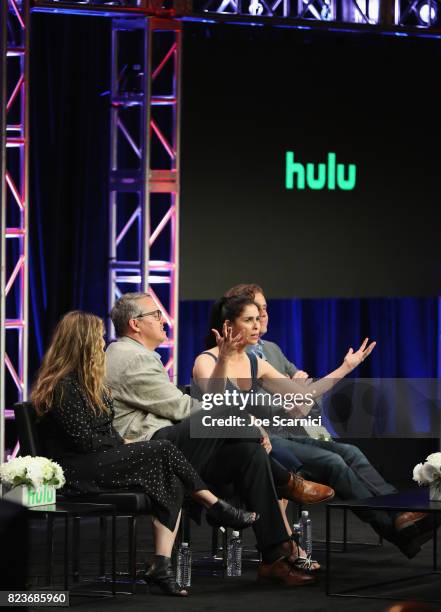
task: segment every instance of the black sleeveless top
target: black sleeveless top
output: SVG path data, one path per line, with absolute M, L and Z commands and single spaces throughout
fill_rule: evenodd
M 258 377 L 257 379 L 258 369 L 258 365 L 257 356 L 252 353 L 246 353 L 248 357 L 250 362 L 251 377 L 251 387 L 248 389 L 240 389 L 235 385 L 227 378 L 226 388 L 230 391 L 235 390 L 246 393 L 251 391 L 255 391 L 261 388 L 258 383 Z M 215 355 L 208 351 L 205 351 L 200 354 L 203 355 L 210 355 L 217 363 L 218 359 Z

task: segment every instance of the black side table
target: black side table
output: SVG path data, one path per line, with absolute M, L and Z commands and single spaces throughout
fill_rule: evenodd
M 115 552 L 116 548 L 116 514 L 115 507 L 110 504 L 95 504 L 71 502 L 60 502 L 53 505 L 31 507 L 28 509 L 30 513 L 30 519 L 44 518 L 47 522 L 46 549 L 46 572 L 49 585 L 52 585 L 52 559 L 53 525 L 54 519 L 61 518 L 64 522 L 64 591 L 69 590 L 69 523 L 70 519 L 80 519 L 86 516 L 95 516 L 99 518 L 106 516 L 110 516 L 112 520 L 111 542 L 112 572 L 112 586 L 111 591 L 99 592 L 105 596 L 115 596 L 116 566 Z M 76 590 L 71 594 L 86 595 L 89 593 L 81 593 Z M 75 547 L 79 545 L 79 542 L 74 542 Z
M 326 595 L 332 596 L 366 598 L 390 600 L 397 600 L 393 597 L 374 595 L 376 588 L 404 582 L 441 573 L 438 569 L 437 532 L 437 515 L 441 515 L 441 502 L 430 501 L 428 488 L 421 488 L 407 492 L 370 498 L 363 500 L 353 500 L 329 503 L 326 507 Z M 341 510 L 345 511 L 353 509 L 363 509 L 405 512 L 424 512 L 433 516 L 433 545 L 432 570 L 403 578 L 372 583 L 365 586 L 353 587 L 344 590 L 332 591 L 332 568 L 331 559 L 332 527 L 331 518 L 334 510 Z M 373 594 L 361 594 L 355 591 L 369 590 Z M 441 599 L 432 599 L 427 601 L 441 602 Z

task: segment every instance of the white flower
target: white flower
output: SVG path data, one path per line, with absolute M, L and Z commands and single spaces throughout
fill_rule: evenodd
M 427 457 L 425 464 L 420 463 L 415 466 L 413 472 L 413 479 L 420 484 L 430 484 L 436 481 L 441 481 L 441 453 L 433 453 Z
M 422 479 L 421 472 L 423 465 L 424 464 L 420 463 L 416 465 L 413 470 L 413 480 L 419 483 L 420 484 L 422 484 Z
M 54 462 L 52 462 L 52 464 L 54 468 L 54 475 L 56 480 L 58 481 L 56 485 L 55 484 L 56 488 L 60 488 L 64 486 L 65 482 L 66 482 L 65 479 L 63 471 L 61 467 L 58 463 Z
M 43 479 L 49 481 L 53 478 L 54 474 L 54 469 L 52 465 L 50 464 L 46 464 L 48 465 L 43 466 L 42 472 L 43 476 Z
M 18 457 L 0 465 L 0 481 L 10 487 L 14 487 L 19 485 L 32 483 L 33 488 L 37 488 L 43 484 L 54 484 L 55 488 L 60 488 L 65 484 L 65 480 L 62 468 L 56 463 L 47 458 L 26 456 L 27 457 Z
M 19 457 L 1 465 L 0 468 L 0 480 L 5 483 L 11 485 L 14 483 L 14 479 L 22 479 L 26 477 L 26 457 Z
M 438 479 L 440 475 L 439 470 L 435 467 L 429 463 L 426 462 L 423 466 L 421 470 L 421 475 L 424 483 L 431 483 Z
M 441 476 L 441 452 L 437 452 L 429 455 L 426 459 L 426 461 L 434 467 L 437 468 Z
M 34 457 L 29 460 L 27 464 L 27 476 L 32 482 L 34 488 L 38 488 L 44 483 L 50 480 L 50 477 L 48 478 L 45 477 L 45 471 L 50 461 L 44 458 L 40 457 Z

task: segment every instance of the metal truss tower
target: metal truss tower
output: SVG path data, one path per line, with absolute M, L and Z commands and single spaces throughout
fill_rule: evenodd
M 179 159 L 180 101 L 180 77 L 182 25 L 178 20 L 138 17 L 112 20 L 111 148 L 109 225 L 110 231 L 109 275 L 109 308 L 124 293 L 131 291 L 148 291 L 163 314 L 169 329 L 167 344 L 161 347 L 166 353 L 165 365 L 171 378 L 177 377 L 178 304 Z
M 0 235 L 1 244 L 0 303 L 0 462 L 5 458 L 5 421 L 13 416 L 12 410 L 8 409 L 15 402 L 26 398 L 27 390 L 28 291 L 28 163 L 29 141 L 28 107 L 29 67 L 28 57 L 29 43 L 29 0 L 5 0 L 1 3 L 0 36 L 0 60 L 1 64 L 0 105 L 1 186 L 0 190 L 1 208 Z
M 441 23 L 441 11 L 437 0 L 207 0 L 202 0 L 201 4 L 196 1 L 196 13 L 215 15 L 224 19 L 230 16 L 239 16 L 246 17 L 255 21 L 256 17 L 276 19 L 280 18 L 300 22 L 306 21 L 310 23 L 304 27 L 310 27 L 314 23 L 329 22 L 333 24 L 357 24 L 357 26 L 367 26 L 374 25 L 389 28 L 396 28 L 397 33 L 403 28 L 417 36 L 418 30 L 439 28 Z
M 213 0 L 209 0 L 203 7 L 203 13 L 215 13 L 219 15 L 238 15 L 258 17 L 293 19 L 298 20 L 310 20 L 318 22 L 336 22 L 370 24 L 379 24 L 379 0 L 345 0 L 340 2 L 335 0 Z

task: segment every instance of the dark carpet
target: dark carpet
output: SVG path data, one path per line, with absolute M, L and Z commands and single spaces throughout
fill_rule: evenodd
M 71 596 L 71 604 L 87 612 L 100 612 L 104 609 L 137 612 L 143 610 L 171 611 L 176 609 L 184 611 L 204 611 L 225 610 L 231 612 L 250 610 L 256 611 L 293 610 L 303 612 L 351 610 L 384 611 L 395 601 L 422 599 L 441 599 L 441 585 L 440 574 L 389 586 L 363 588 L 356 592 L 366 595 L 382 595 L 390 597 L 392 601 L 329 596 L 325 593 L 325 571 L 321 569 L 318 585 L 286 589 L 281 587 L 263 587 L 256 584 L 257 563 L 250 560 L 256 557 L 252 530 L 244 532 L 244 557 L 251 559 L 244 562 L 243 575 L 239 578 L 223 578 L 221 561 L 213 563 L 210 555 L 211 530 L 205 523 L 202 527 L 192 524 L 191 541 L 194 562 L 191 595 L 187 598 L 175 598 L 150 594 L 145 584 L 140 584 L 135 595 L 118 595 L 116 599 L 100 599 Z M 353 515 L 349 513 L 348 548 L 346 552 L 341 552 L 341 545 L 335 544 L 331 562 L 333 590 L 362 587 L 383 581 L 403 578 L 432 570 L 432 542 L 425 544 L 422 551 L 412 560 L 408 560 L 392 545 L 387 542 L 379 547 L 377 534 Z M 98 532 L 97 519 L 82 519 L 80 558 L 81 580 L 89 580 L 98 573 Z M 33 544 L 31 553 L 30 586 L 44 585 L 41 548 L 45 545 L 41 521 L 33 525 Z M 325 565 L 325 545 L 319 542 L 325 538 L 325 508 L 310 507 L 314 540 L 314 557 Z M 117 568 L 119 575 L 118 590 L 129 590 L 129 585 L 122 574 L 127 568 L 126 521 L 118 519 Z M 139 524 L 139 538 L 138 566 L 142 567 L 152 553 L 152 535 L 149 520 L 142 518 Z M 55 526 L 54 581 L 60 585 L 62 569 L 62 526 Z M 335 539 L 341 537 L 341 520 L 335 520 Z M 430 603 L 431 610 L 441 610 L 441 603 Z

